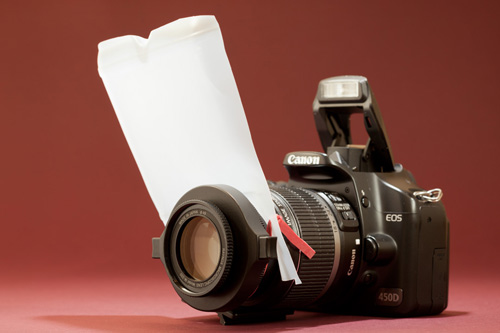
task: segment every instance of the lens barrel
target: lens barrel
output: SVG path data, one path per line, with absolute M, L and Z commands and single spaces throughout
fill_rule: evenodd
M 283 301 L 287 306 L 296 307 L 311 303 L 319 297 L 328 286 L 328 282 L 333 280 L 335 272 L 333 268 L 339 260 L 340 251 L 339 247 L 340 241 L 337 228 L 334 229 L 334 222 L 327 214 L 328 207 L 322 204 L 321 198 L 314 192 L 300 188 L 295 188 L 276 186 L 271 186 L 271 191 L 277 212 L 292 229 L 300 237 L 317 252 L 311 259 L 301 256 L 297 249 L 290 245 L 291 251 L 296 252 L 294 256 L 297 260 L 298 274 L 303 284 L 292 286 Z M 337 243 L 337 252 L 335 248 Z

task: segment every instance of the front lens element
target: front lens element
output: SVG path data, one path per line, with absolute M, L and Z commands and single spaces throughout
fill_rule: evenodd
M 185 226 L 180 239 L 179 250 L 181 264 L 185 272 L 193 279 L 199 281 L 207 280 L 214 274 L 219 264 L 221 253 L 221 243 L 219 234 L 216 228 L 212 222 L 206 218 L 198 216 L 191 219 Z

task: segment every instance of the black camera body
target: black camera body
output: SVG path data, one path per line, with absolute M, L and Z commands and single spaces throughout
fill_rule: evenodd
M 265 222 L 245 196 L 228 185 L 201 186 L 186 193 L 178 202 L 161 237 L 153 239 L 153 257 L 162 259 L 175 290 L 185 303 L 200 310 L 218 312 L 222 324 L 281 319 L 298 309 L 326 312 L 400 317 L 438 314 L 447 307 L 449 260 L 449 223 L 441 200 L 442 190 L 425 191 L 417 185 L 411 173 L 393 162 L 391 149 L 377 104 L 366 79 L 359 76 L 344 76 L 321 80 L 313 107 L 316 124 L 325 153 L 313 152 L 294 152 L 286 155 L 284 162 L 290 176 L 289 183 L 269 183 L 276 211 L 293 231 L 317 252 L 310 260 L 291 243 L 287 244 L 302 284 L 281 280 L 276 257 L 276 238 L 267 234 Z M 366 146 L 352 146 L 350 130 L 350 115 L 362 112 L 369 139 Z

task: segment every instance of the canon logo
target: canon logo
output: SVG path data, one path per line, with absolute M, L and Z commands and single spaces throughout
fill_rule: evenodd
M 297 156 L 292 154 L 290 155 L 289 155 L 287 160 L 288 164 L 304 165 L 308 165 L 319 164 L 320 162 L 320 157 L 318 156 Z
M 352 275 L 355 263 L 356 257 L 356 249 L 352 249 L 351 258 L 351 260 L 350 265 L 348 270 L 347 275 L 350 276 Z

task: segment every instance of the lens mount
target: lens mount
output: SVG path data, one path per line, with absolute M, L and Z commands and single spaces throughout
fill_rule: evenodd
M 171 221 L 172 226 L 168 244 L 169 248 L 169 255 L 166 260 L 173 276 L 173 281 L 185 294 L 193 296 L 202 296 L 219 288 L 225 281 L 230 270 L 233 258 L 233 238 L 230 226 L 224 214 L 215 206 L 208 202 L 200 200 L 191 200 L 180 205 L 176 219 Z

